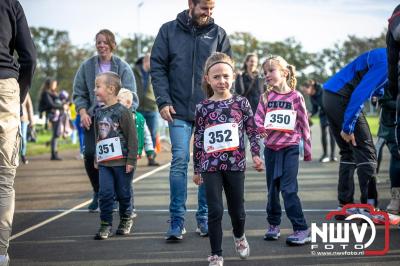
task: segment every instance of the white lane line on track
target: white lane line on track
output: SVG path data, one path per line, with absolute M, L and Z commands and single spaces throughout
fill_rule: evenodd
M 43 209 L 41 210 L 22 210 L 16 211 L 14 212 L 18 214 L 33 213 L 44 213 L 61 212 L 65 212 L 70 210 L 64 209 Z M 169 212 L 169 210 L 167 209 L 136 209 L 136 212 L 139 213 L 146 212 L 150 213 L 151 212 L 155 213 L 159 212 L 161 213 L 165 212 Z M 303 212 L 327 212 L 334 211 L 337 209 L 303 209 Z M 256 212 L 265 213 L 265 209 L 246 209 L 246 212 L 251 213 L 258 213 Z M 89 212 L 86 210 L 77 209 L 73 210 L 71 209 L 70 213 L 71 212 L 79 213 L 80 212 Z M 187 209 L 186 212 L 197 212 L 197 209 Z M 224 210 L 225 213 L 229 210 Z M 285 209 L 281 211 L 285 212 Z
M 68 210 L 66 210 L 59 214 L 46 220 L 28 228 L 18 233 L 11 236 L 9 240 L 13 240 L 32 231 L 41 227 L 62 217 L 70 213 L 78 210 L 91 202 L 91 199 L 79 204 Z M 135 183 L 141 180 L 170 166 L 170 163 L 167 163 L 153 170 L 142 175 L 141 175 L 133 180 L 132 183 Z

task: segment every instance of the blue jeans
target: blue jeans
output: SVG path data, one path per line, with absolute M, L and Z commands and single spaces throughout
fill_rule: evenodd
M 30 122 L 22 122 L 21 120 L 21 137 L 22 135 L 21 142 L 21 155 L 24 156 L 26 155 L 27 147 L 27 131 L 29 123 Z
M 280 225 L 282 212 L 281 209 L 279 194 L 282 193 L 282 195 L 287 216 L 291 222 L 294 230 L 306 230 L 308 227 L 304 217 L 300 200 L 297 194 L 298 190 L 298 184 L 297 179 L 299 164 L 299 145 L 293 145 L 277 151 L 265 147 L 264 153 L 265 159 L 266 173 L 268 193 L 267 212 L 267 219 L 270 225 Z
M 149 128 L 151 135 L 153 144 L 153 148 L 155 148 L 156 144 L 156 140 L 158 125 L 158 112 L 154 111 L 141 111 L 140 113 L 142 114 L 146 121 L 147 125 Z
M 169 178 L 170 184 L 170 204 L 169 209 L 171 218 L 182 218 L 183 220 L 186 212 L 187 188 L 188 164 L 190 160 L 190 144 L 193 128 L 193 123 L 181 120 L 174 119 L 173 122 L 169 122 L 170 136 L 172 147 L 172 159 Z M 208 209 L 204 184 L 199 186 L 198 193 L 198 209 L 196 213 L 196 218 L 198 222 L 201 219 L 207 219 L 208 215 Z
M 81 121 L 80 116 L 78 113 L 75 120 L 74 119 L 74 124 L 78 134 L 80 147 L 80 154 L 83 154 L 84 152 L 84 145 L 85 147 L 84 138 L 84 130 L 82 126 L 81 125 Z
M 99 191 L 100 215 L 100 220 L 112 224 L 112 218 L 114 201 L 116 196 L 119 203 L 119 211 L 120 217 L 130 217 L 132 212 L 131 198 L 133 197 L 133 191 L 131 187 L 131 183 L 133 178 L 133 171 L 129 173 L 125 173 L 125 166 L 120 166 L 108 167 L 99 165 L 99 180 L 100 184 Z

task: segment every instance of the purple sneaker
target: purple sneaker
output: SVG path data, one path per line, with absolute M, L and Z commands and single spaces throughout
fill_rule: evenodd
M 303 245 L 311 242 L 310 231 L 311 230 L 308 229 L 304 230 L 297 230 L 291 235 L 286 239 L 286 243 L 291 246 Z
M 280 229 L 278 225 L 270 225 L 264 236 L 264 240 L 278 240 L 280 236 Z

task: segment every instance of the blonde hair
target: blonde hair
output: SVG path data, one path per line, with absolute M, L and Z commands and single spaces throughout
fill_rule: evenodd
M 126 100 L 127 100 L 132 103 L 133 101 L 133 96 L 132 91 L 129 90 L 125 88 L 121 88 L 118 94 L 118 98 L 122 98 Z
M 297 89 L 296 88 L 297 83 L 295 66 L 288 64 L 288 62 L 280 56 L 271 55 L 269 56 L 268 56 L 266 60 L 263 62 L 262 66 L 263 70 L 266 64 L 271 65 L 272 63 L 273 62 L 277 64 L 282 70 L 288 70 L 288 75 L 286 78 L 286 82 L 289 87 L 293 90 Z M 268 86 L 266 91 L 268 91 L 272 90 L 272 86 Z
M 234 72 L 234 62 L 231 57 L 224 53 L 219 52 L 215 52 L 209 56 L 205 63 L 204 71 L 204 75 L 202 83 L 202 87 L 205 93 L 207 98 L 208 98 L 212 97 L 214 93 L 209 83 L 206 81 L 205 76 L 208 75 L 209 69 L 213 66 L 217 64 L 221 63 L 229 65 L 232 69 L 233 74 Z
M 115 89 L 115 95 L 119 95 L 118 94 L 122 86 L 120 77 L 119 76 L 117 73 L 109 71 L 98 74 L 96 77 L 96 79 L 101 77 L 105 77 L 105 83 L 107 87 L 114 87 Z

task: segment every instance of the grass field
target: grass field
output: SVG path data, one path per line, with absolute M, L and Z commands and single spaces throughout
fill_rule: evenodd
M 377 134 L 379 126 L 379 117 L 377 116 L 368 116 L 367 119 L 372 135 L 375 137 L 377 136 Z M 312 117 L 312 121 L 314 124 L 315 125 L 319 124 L 319 118 L 317 117 Z
M 47 153 L 50 154 L 50 149 L 51 131 L 38 128 L 37 140 L 35 143 L 29 142 L 27 148 L 27 155 L 28 157 L 36 155 L 45 154 Z M 79 151 L 79 143 L 73 145 L 70 139 L 64 139 L 60 138 L 58 144 L 58 148 L 60 151 L 65 150 L 74 150 Z M 375 137 L 377 134 L 379 123 L 379 118 L 376 116 L 371 116 L 367 118 L 371 131 L 372 135 Z M 319 117 L 313 117 L 312 120 L 315 125 L 319 124 Z
M 42 129 L 38 128 L 40 129 L 37 129 L 37 140 L 35 143 L 31 142 L 28 142 L 27 149 L 27 155 L 28 157 L 36 155 L 44 154 L 48 153 L 49 155 L 51 151 L 50 148 L 51 135 L 52 135 L 50 130 L 46 130 Z M 73 145 L 69 137 L 68 139 L 59 138 L 58 143 L 58 150 L 62 151 L 63 150 L 71 150 L 75 149 L 78 153 L 79 151 L 79 143 Z

